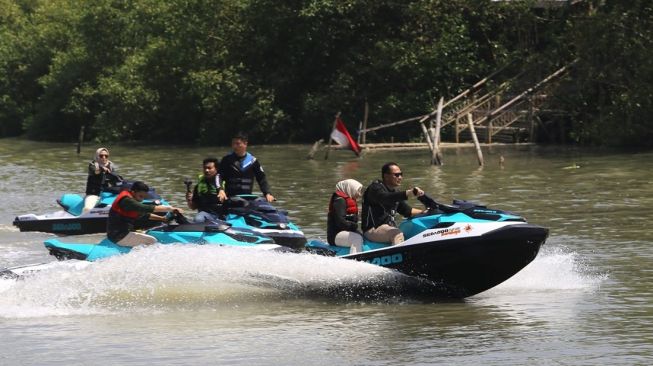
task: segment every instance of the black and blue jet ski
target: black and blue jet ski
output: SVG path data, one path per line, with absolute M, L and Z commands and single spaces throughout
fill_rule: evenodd
M 307 242 L 307 240 L 300 228 L 289 220 L 287 212 L 276 208 L 263 197 L 255 195 L 239 195 L 229 198 L 224 205 L 225 215 L 224 219 L 235 228 L 250 229 L 262 235 L 270 237 L 278 244 L 297 250 L 303 250 Z
M 112 184 L 104 185 L 99 197 L 99 201 L 94 208 L 87 212 L 83 212 L 84 202 L 84 196 L 77 194 L 64 194 L 56 201 L 63 209 L 52 213 L 39 215 L 35 214 L 26 214 L 18 216 L 13 220 L 13 225 L 19 228 L 21 232 L 37 231 L 65 235 L 89 234 L 106 232 L 107 219 L 111 205 L 119 193 L 123 190 L 128 190 L 133 182 L 125 180 L 116 175 L 112 175 Z M 151 188 L 144 203 L 169 205 L 167 201 L 161 198 L 156 192 L 154 188 Z M 157 223 L 151 222 L 149 228 Z M 148 222 L 142 225 L 147 226 Z
M 418 199 L 428 208 L 427 212 L 405 220 L 399 226 L 405 237 L 405 242 L 394 246 L 364 240 L 361 251 L 357 253 L 351 253 L 351 248 L 330 245 L 314 239 L 305 245 L 310 252 L 362 261 L 392 269 L 420 280 L 419 290 L 429 296 L 453 298 L 462 298 L 474 295 L 489 289 L 503 282 L 518 272 L 533 260 L 548 236 L 548 229 L 528 223 L 524 218 L 513 213 L 489 208 L 464 201 L 455 200 L 452 205 L 437 203 L 426 195 Z

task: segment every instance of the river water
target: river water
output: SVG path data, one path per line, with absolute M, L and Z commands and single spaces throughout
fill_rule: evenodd
M 394 274 L 369 264 L 316 256 L 258 253 L 206 246 L 170 246 L 146 248 L 88 266 L 62 264 L 24 280 L 0 280 L 0 365 L 179 365 L 202 364 L 254 365 L 526 365 L 648 365 L 653 363 L 653 232 L 648 225 L 653 218 L 653 153 L 631 154 L 552 147 L 485 147 L 486 166 L 479 170 L 473 148 L 446 149 L 443 167 L 430 167 L 426 151 L 369 151 L 360 160 L 347 151 L 332 151 L 329 161 L 304 159 L 310 146 L 251 146 L 249 150 L 261 160 L 279 204 L 310 238 L 324 238 L 327 203 L 336 181 L 352 177 L 366 184 L 377 177 L 382 163 L 395 160 L 403 168 L 405 185 L 418 185 L 439 201 L 462 198 L 522 214 L 531 222 L 550 228 L 550 237 L 535 260 L 517 275 L 497 287 L 463 301 L 426 303 L 416 299 L 332 297 L 325 291 L 343 281 L 381 281 Z M 84 191 L 86 166 L 96 146 L 85 146 L 80 157 L 72 144 L 50 144 L 3 138 L 0 142 L 0 267 L 52 261 L 42 244 L 51 234 L 18 232 L 10 223 L 17 214 L 56 212 L 56 200 L 62 193 Z M 125 178 L 145 181 L 175 205 L 183 205 L 184 178 L 198 175 L 204 156 L 226 154 L 227 148 L 207 148 L 112 145 L 111 157 Z M 96 241 L 100 236 L 88 236 L 81 240 Z

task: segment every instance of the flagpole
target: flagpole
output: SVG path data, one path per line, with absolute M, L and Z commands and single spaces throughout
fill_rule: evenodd
M 342 112 L 338 112 L 335 117 L 331 131 L 329 133 L 329 139 L 328 137 L 329 142 L 325 155 L 325 160 L 327 160 L 331 149 L 332 140 L 331 135 L 332 131 L 336 129 L 336 127 L 337 121 L 341 113 Z

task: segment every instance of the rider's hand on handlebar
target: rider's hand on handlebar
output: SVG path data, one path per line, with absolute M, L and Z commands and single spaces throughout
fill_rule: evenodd
M 219 202 L 224 202 L 227 198 L 227 196 L 224 190 L 220 189 L 218 193 L 218 198 Z

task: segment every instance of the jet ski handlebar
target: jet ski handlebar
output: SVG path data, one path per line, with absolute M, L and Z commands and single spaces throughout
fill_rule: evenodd
M 445 213 L 451 213 L 464 211 L 459 207 L 455 206 L 441 203 L 437 202 L 432 198 L 426 194 L 423 195 L 416 198 L 420 201 L 420 202 L 425 205 L 427 209 L 432 210 L 439 210 Z

